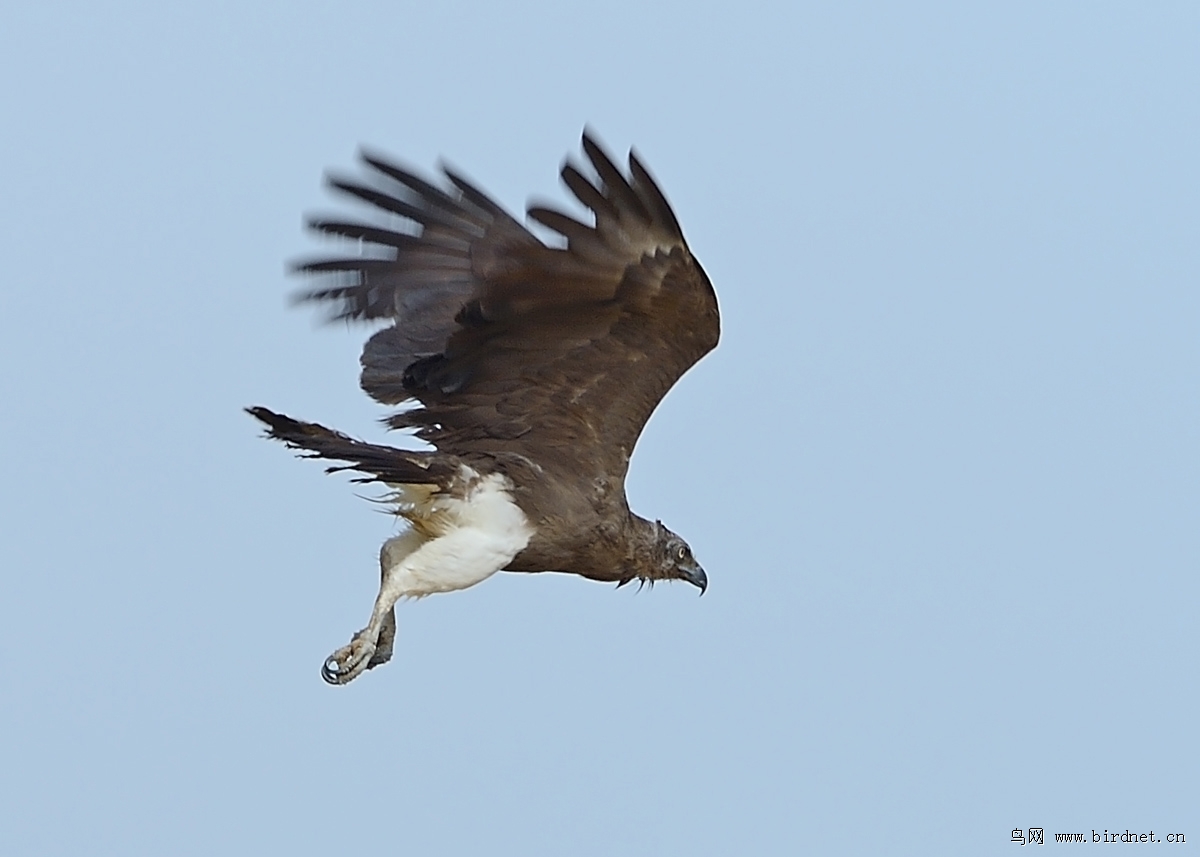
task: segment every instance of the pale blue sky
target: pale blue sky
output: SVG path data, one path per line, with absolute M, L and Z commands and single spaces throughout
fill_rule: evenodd
M 8 670 L 0 708 L 0 853 L 48 855 L 395 854 L 638 855 L 1012 853 L 1011 828 L 1180 832 L 1200 843 L 1198 697 L 1200 525 L 1200 11 L 1194 3 L 312 3 L 37 3 L 0 10 L 0 244 L 5 264 L 0 363 L 3 517 L 0 651 Z M 321 683 L 320 660 L 363 623 L 377 582 L 376 549 L 395 529 L 345 481 L 262 440 L 242 406 L 263 404 L 378 440 L 380 409 L 356 389 L 362 329 L 318 328 L 310 312 L 288 308 L 284 261 L 313 251 L 301 214 L 340 206 L 320 188 L 324 169 L 351 169 L 360 142 L 428 168 L 444 155 L 518 213 L 530 195 L 562 200 L 556 170 L 588 122 L 618 155 L 635 145 L 662 183 L 722 300 L 724 342 L 670 394 L 639 445 L 628 489 L 634 508 L 686 535 L 710 574 L 707 596 L 680 584 L 637 593 L 566 577 L 500 575 L 475 589 L 401 607 L 397 659 L 344 689 Z

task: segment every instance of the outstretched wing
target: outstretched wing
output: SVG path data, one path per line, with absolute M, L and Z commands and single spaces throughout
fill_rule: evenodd
M 457 455 L 512 453 L 543 466 L 560 467 L 580 479 L 622 480 L 636 440 L 655 406 L 679 377 L 718 343 L 719 315 L 713 287 L 688 248 L 672 210 L 657 185 L 632 152 L 626 177 L 587 133 L 582 145 L 595 173 L 591 178 L 569 163 L 561 170 L 564 183 L 594 216 L 591 225 L 549 208 L 530 207 L 528 216 L 566 238 L 566 247 L 550 247 L 459 175 L 446 168 L 449 188 L 443 189 L 376 156 L 363 155 L 373 174 L 367 184 L 332 179 L 333 187 L 366 201 L 391 220 L 372 223 L 312 220 L 315 229 L 361 241 L 361 256 L 302 264 L 305 272 L 333 272 L 345 280 L 302 296 L 307 300 L 335 303 L 334 318 L 393 320 L 368 340 L 362 356 L 362 387 L 386 405 L 415 400 L 419 405 L 397 413 L 387 421 L 395 428 L 411 428 L 440 450 Z

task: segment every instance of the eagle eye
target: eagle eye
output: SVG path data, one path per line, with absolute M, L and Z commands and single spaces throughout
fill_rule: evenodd
M 687 554 L 687 550 L 686 546 L 680 546 L 677 551 L 677 558 L 680 560 L 684 560 Z

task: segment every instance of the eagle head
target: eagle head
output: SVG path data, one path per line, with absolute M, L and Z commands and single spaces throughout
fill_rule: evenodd
M 685 581 L 699 588 L 701 596 L 707 588 L 707 577 L 705 572 L 693 556 L 691 549 L 686 541 L 663 525 L 660 521 L 656 521 L 656 545 L 658 568 L 657 579 L 676 579 Z

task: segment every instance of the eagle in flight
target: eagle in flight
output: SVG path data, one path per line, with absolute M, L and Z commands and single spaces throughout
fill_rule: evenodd
M 567 572 L 603 582 L 684 580 L 705 591 L 708 579 L 685 541 L 662 524 L 631 513 L 623 487 L 631 453 L 650 414 L 677 379 L 719 342 L 719 313 L 713 286 L 690 250 L 668 201 L 633 151 L 625 174 L 586 131 L 582 140 L 590 175 L 567 161 L 561 179 L 591 214 L 591 225 L 556 210 L 531 205 L 526 216 L 566 239 L 548 245 L 458 173 L 444 166 L 441 186 L 374 154 L 362 154 L 369 175 L 362 181 L 329 179 L 332 187 L 374 207 L 373 219 L 312 219 L 313 230 L 355 241 L 358 253 L 302 264 L 299 270 L 328 278 L 300 299 L 328 305 L 333 319 L 382 321 L 387 325 L 370 336 L 361 355 L 361 387 L 381 404 L 406 406 L 385 420 L 392 429 L 410 429 L 434 449 L 419 451 L 374 444 L 258 407 L 248 409 L 277 441 L 361 474 L 358 481 L 383 483 L 391 491 L 385 499 L 411 526 L 382 545 L 381 586 L 366 627 L 323 663 L 322 676 L 330 684 L 344 684 L 392 657 L 397 600 L 465 589 L 499 572 Z

